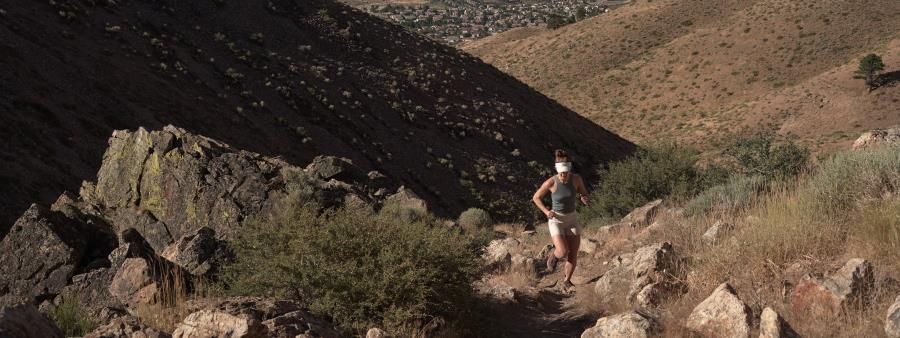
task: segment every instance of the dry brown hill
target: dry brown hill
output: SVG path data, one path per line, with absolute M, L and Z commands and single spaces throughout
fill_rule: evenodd
M 900 71 L 900 61 L 897 57 L 900 34 L 900 1 L 808 1 L 760 0 L 746 1 L 644 0 L 603 15 L 555 30 L 538 32 L 526 38 L 497 36 L 466 47 L 468 51 L 625 137 L 642 142 L 669 139 L 695 144 L 706 150 L 715 149 L 722 138 L 751 129 L 765 129 L 800 136 L 802 141 L 821 149 L 848 144 L 851 136 L 867 129 L 900 123 L 897 101 L 900 96 L 900 86 L 887 86 L 867 95 L 862 81 L 849 79 L 859 58 L 869 52 L 883 53 L 889 71 Z
M 572 147 L 584 169 L 627 154 L 633 145 L 473 57 L 408 32 L 395 25 L 330 0 L 216 1 L 123 1 L 59 0 L 51 1 L 0 2 L 0 111 L 2 115 L 0 153 L 0 233 L 34 201 L 49 203 L 64 190 L 77 191 L 81 180 L 94 178 L 109 134 L 115 129 L 158 128 L 171 124 L 218 139 L 235 147 L 282 158 L 295 165 L 304 165 L 320 154 L 347 157 L 364 170 L 377 170 L 417 192 L 440 214 L 451 216 L 472 205 L 509 213 L 527 207 L 527 199 L 549 164 L 548 154 L 555 147 Z

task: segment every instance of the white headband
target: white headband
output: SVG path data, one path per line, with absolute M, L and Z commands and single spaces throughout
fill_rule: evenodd
M 560 173 L 565 172 L 569 172 L 572 168 L 572 163 L 570 162 L 559 162 L 554 164 L 557 172 Z

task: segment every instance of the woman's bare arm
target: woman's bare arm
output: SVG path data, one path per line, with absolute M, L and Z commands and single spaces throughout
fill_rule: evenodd
M 575 186 L 576 184 L 576 190 L 579 195 L 580 195 L 580 199 L 583 204 L 587 205 L 587 202 L 589 194 L 584 183 L 582 178 L 580 175 L 576 175 Z
M 542 198 L 547 194 L 554 183 L 552 179 L 548 179 L 548 180 L 544 182 L 538 190 L 534 193 L 532 200 L 535 205 L 546 215 L 551 216 L 549 213 L 552 212 L 548 210 L 542 201 Z

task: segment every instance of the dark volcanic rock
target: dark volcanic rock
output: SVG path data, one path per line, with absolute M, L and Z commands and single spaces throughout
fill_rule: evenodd
M 0 243 L 0 293 L 9 293 L 4 297 L 10 300 L 33 302 L 53 297 L 68 284 L 70 278 L 76 271 L 84 258 L 88 242 L 83 236 L 82 230 L 86 227 L 80 221 L 68 218 L 63 214 L 38 205 L 32 205 L 24 215 L 16 222 L 11 231 Z
M 153 230 L 143 232 L 155 249 L 161 251 L 163 242 L 158 236 L 148 237 L 148 233 L 170 236 L 170 240 L 187 235 L 202 227 L 208 227 L 225 236 L 230 235 L 243 217 L 260 213 L 269 200 L 271 192 L 285 185 L 279 172 L 288 166 L 285 162 L 253 153 L 236 150 L 218 141 L 188 133 L 181 129 L 169 126 L 162 131 L 149 132 L 141 128 L 134 132 L 116 131 L 111 139 L 98 175 L 96 195 L 104 206 L 115 209 L 134 208 L 147 211 L 152 217 L 129 224 L 113 221 L 120 231 L 126 226 L 139 225 Z
M 17 305 L 0 307 L 0 337 L 5 338 L 60 338 L 64 337 L 63 332 L 51 321 L 42 314 L 31 304 L 21 304 Z
M 175 243 L 166 248 L 160 256 L 182 267 L 195 276 L 211 278 L 219 271 L 220 266 L 232 258 L 232 254 L 225 241 L 220 240 L 215 237 L 215 231 L 209 228 L 204 227 L 199 229 L 193 234 L 185 236 L 180 239 Z

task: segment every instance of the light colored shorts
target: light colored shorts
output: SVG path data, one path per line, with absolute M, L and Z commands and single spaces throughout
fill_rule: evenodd
M 579 236 L 581 232 L 581 228 L 578 222 L 577 212 L 573 212 L 566 214 L 556 213 L 556 217 L 548 219 L 548 225 L 551 236 L 563 235 L 568 236 Z

